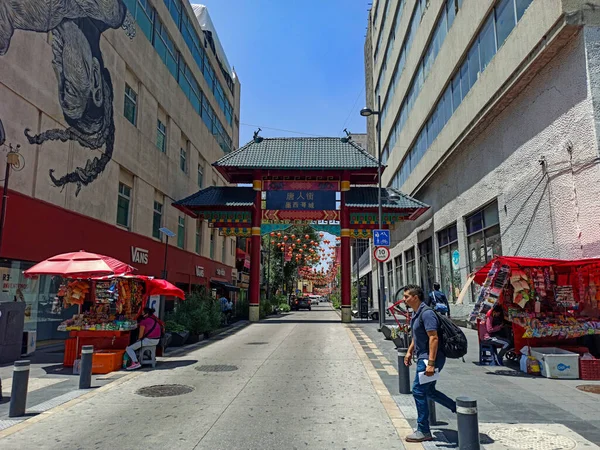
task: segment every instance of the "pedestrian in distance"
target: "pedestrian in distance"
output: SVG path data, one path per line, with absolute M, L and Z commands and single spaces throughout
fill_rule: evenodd
M 427 304 L 430 307 L 440 314 L 450 316 L 450 308 L 448 300 L 446 295 L 441 289 L 440 283 L 436 282 L 433 285 L 433 290 L 429 294 Z
M 428 398 L 456 413 L 456 403 L 447 396 L 436 389 L 436 381 L 425 382 L 427 377 L 431 377 L 443 369 L 446 357 L 439 347 L 438 329 L 440 328 L 440 322 L 435 312 L 424 303 L 424 293 L 421 287 L 416 285 L 409 285 L 404 288 L 404 301 L 414 312 L 411 319 L 412 341 L 404 360 L 405 366 L 410 366 L 415 355 L 417 361 L 416 374 L 412 390 L 418 414 L 417 423 L 417 430 L 406 438 L 406 442 L 421 442 L 433 440 L 430 428 L 429 417 Z M 422 384 L 419 374 L 424 374 Z

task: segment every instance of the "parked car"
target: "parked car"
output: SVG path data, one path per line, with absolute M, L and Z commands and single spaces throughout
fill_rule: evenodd
M 311 300 L 307 297 L 293 297 L 291 300 L 291 305 L 290 303 L 291 310 L 295 310 L 306 309 L 311 310 Z

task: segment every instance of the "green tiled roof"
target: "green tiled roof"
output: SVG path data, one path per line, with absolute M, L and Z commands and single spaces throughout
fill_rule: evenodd
M 192 209 L 196 207 L 221 206 L 234 207 L 246 207 L 253 206 L 256 193 L 251 187 L 219 187 L 213 186 L 201 190 L 195 194 L 173 203 L 174 206 L 179 206 Z
M 429 208 L 429 206 L 405 194 L 394 188 L 382 188 L 382 204 L 384 208 L 399 209 L 412 209 Z M 356 208 L 370 208 L 378 206 L 378 187 L 367 187 L 353 186 L 346 194 L 346 206 Z
M 291 138 L 263 138 L 260 142 L 253 140 L 237 150 L 225 156 L 213 164 L 217 167 L 231 167 L 253 169 L 294 169 L 301 170 L 378 168 L 378 160 L 353 141 L 339 138 L 323 138 L 317 137 L 299 138 L 293 137 Z

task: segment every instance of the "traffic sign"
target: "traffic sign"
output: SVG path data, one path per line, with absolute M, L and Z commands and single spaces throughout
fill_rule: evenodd
M 388 230 L 374 230 L 373 233 L 373 241 L 374 246 L 378 247 L 383 246 L 387 247 L 390 246 L 390 231 Z
M 374 252 L 374 256 L 377 261 L 381 262 L 385 262 L 389 259 L 390 255 L 390 250 L 386 247 L 377 247 Z

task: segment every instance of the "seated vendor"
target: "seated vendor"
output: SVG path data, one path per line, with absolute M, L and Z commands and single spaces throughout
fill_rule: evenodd
M 139 326 L 138 340 L 134 343 L 126 348 L 126 352 L 133 362 L 126 370 L 134 370 L 142 367 L 135 352 L 137 350 L 144 347 L 154 347 L 158 345 L 161 337 L 161 325 L 159 320 L 154 316 L 155 310 L 149 307 L 145 307 L 143 310 L 143 314 Z
M 514 345 L 510 339 L 508 338 L 504 328 L 505 326 L 504 313 L 501 305 L 497 303 L 486 315 L 484 343 L 493 345 L 502 349 L 498 352 L 498 363 L 501 364 L 504 356 L 508 349 L 510 349 Z

